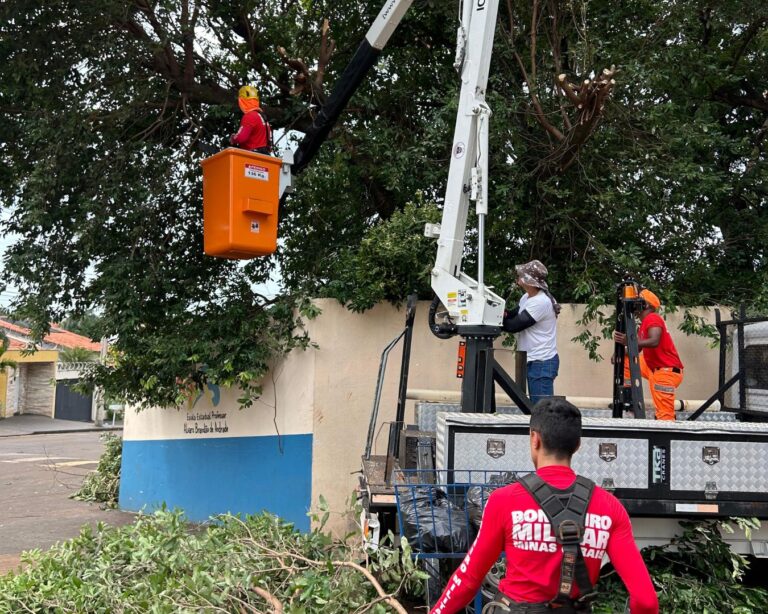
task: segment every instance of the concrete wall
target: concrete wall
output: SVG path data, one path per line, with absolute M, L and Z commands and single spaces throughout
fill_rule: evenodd
M 359 469 L 373 400 L 380 353 L 404 326 L 404 310 L 387 305 L 380 305 L 363 314 L 351 313 L 333 300 L 316 301 L 323 314 L 309 325 L 310 335 L 317 344 L 315 364 L 312 501 L 316 502 L 321 494 L 327 499 L 334 511 L 341 513 L 357 482 L 357 476 L 351 474 Z M 583 314 L 583 306 L 565 304 L 558 320 L 558 351 L 561 359 L 560 374 L 555 383 L 555 393 L 559 395 L 612 397 L 612 366 L 608 360 L 614 349 L 612 342 L 606 340 L 599 346 L 603 361 L 598 363 L 590 360 L 584 347 L 570 340 L 584 329 L 576 324 Z M 427 326 L 428 302 L 418 304 L 411 358 L 409 388 L 460 390 L 461 380 L 455 378 L 458 337 L 443 342 L 433 336 Z M 682 320 L 682 312 L 665 318 L 687 371 L 678 398 L 705 399 L 716 390 L 718 352 L 708 348 L 708 341 L 700 337 L 689 337 L 676 329 Z M 381 404 L 380 423 L 394 419 L 401 352 L 399 347 L 392 352 Z M 500 347 L 499 359 L 510 374 L 514 374 L 513 353 Z M 375 453 L 386 453 L 387 426 L 377 431 Z M 341 532 L 348 528 L 347 521 L 339 514 L 330 525 Z M 714 313 L 701 310 L 699 314 L 714 322 Z M 411 402 L 406 419 L 413 420 Z
M 329 527 L 343 533 L 351 527 L 345 507 L 356 486 L 371 412 L 381 351 L 404 327 L 404 310 L 382 304 L 363 314 L 351 313 L 333 300 L 319 300 L 321 315 L 305 325 L 316 348 L 295 352 L 277 363 L 264 380 L 262 397 L 252 408 L 238 410 L 237 391 L 223 389 L 213 396 L 209 391 L 189 408 L 126 412 L 120 504 L 127 509 L 149 509 L 163 503 L 184 508 L 194 520 L 227 511 L 249 513 L 266 509 L 292 520 L 301 528 L 309 527 L 305 511 L 323 495 L 333 511 Z M 576 324 L 584 308 L 565 304 L 558 322 L 558 343 L 561 366 L 554 392 L 561 395 L 609 397 L 612 393 L 612 368 L 608 359 L 614 347 L 606 340 L 600 347 L 604 362 L 591 362 L 585 349 L 570 340 L 583 330 Z M 428 303 L 418 305 L 410 368 L 410 388 L 459 391 L 461 381 L 455 378 L 458 337 L 444 342 L 430 334 L 427 324 Z M 686 336 L 677 329 L 682 314 L 674 314 L 666 319 L 686 367 L 686 379 L 681 388 L 681 398 L 704 399 L 714 392 L 717 379 L 717 351 L 708 349 L 706 339 Z M 383 392 L 374 453 L 385 453 L 387 443 L 387 423 L 394 419 L 401 352 L 400 346 L 392 352 Z M 499 360 L 510 373 L 514 373 L 513 351 L 499 348 Z M 227 432 L 216 431 L 215 422 L 226 423 Z M 409 404 L 406 420 L 413 421 L 413 403 Z M 227 415 L 223 418 L 205 417 L 213 411 Z M 713 313 L 701 312 L 703 316 L 713 321 Z
M 53 417 L 55 398 L 55 365 L 58 355 L 58 351 L 46 350 L 40 350 L 31 354 L 27 354 L 19 350 L 10 350 L 3 354 L 3 359 L 17 363 L 16 369 L 6 368 L 6 378 L 0 378 L 0 417 L 9 417 L 16 413 L 32 413 Z
M 208 387 L 203 394 L 190 400 L 184 408 L 126 409 L 119 502 L 122 509 L 151 511 L 164 503 L 173 508 L 182 508 L 192 520 L 205 520 L 211 515 L 225 513 L 255 513 L 266 510 L 279 515 L 305 531 L 310 526 L 307 514 L 311 500 L 312 448 L 312 403 L 315 354 L 296 352 L 280 361 L 263 381 L 263 396 L 252 407 L 239 409 L 238 390 Z

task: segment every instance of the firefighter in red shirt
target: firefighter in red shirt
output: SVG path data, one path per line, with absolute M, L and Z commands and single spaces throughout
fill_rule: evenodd
M 589 596 L 598 578 L 603 558 L 606 554 L 629 591 L 631 614 L 658 614 L 658 600 L 650 577 L 636 545 L 627 511 L 615 497 L 585 478 L 576 475 L 571 468 L 572 454 L 580 447 L 581 415 L 577 408 L 563 399 L 549 398 L 536 403 L 530 421 L 530 450 L 536 472 L 523 477 L 519 482 L 495 490 L 488 499 L 477 538 L 459 567 L 451 578 L 431 614 L 456 614 L 471 601 L 488 571 L 504 551 L 506 555 L 506 575 L 500 582 L 494 613 L 548 613 L 553 609 L 562 614 L 591 611 Z
M 638 347 L 641 352 L 640 363 L 642 376 L 648 380 L 652 398 L 655 408 L 656 420 L 675 420 L 675 392 L 683 380 L 683 365 L 664 321 L 657 312 L 660 307 L 660 299 L 648 289 L 643 289 L 638 296 L 644 300 L 645 305 L 639 316 L 641 322 L 638 332 Z M 626 334 L 614 332 L 614 340 L 618 343 L 626 345 Z M 629 381 L 629 363 L 625 360 L 625 381 Z
M 260 107 L 259 94 L 255 87 L 247 85 L 240 88 L 238 96 L 238 103 L 243 114 L 239 131 L 230 137 L 230 143 L 237 147 L 272 156 L 273 149 L 272 136 L 272 130 L 264 113 Z

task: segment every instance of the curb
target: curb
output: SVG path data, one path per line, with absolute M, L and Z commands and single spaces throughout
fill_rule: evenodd
M 122 431 L 123 427 L 114 426 L 116 427 L 99 427 L 75 429 L 59 429 L 39 430 L 16 433 L 7 433 L 9 434 L 0 433 L 0 438 L 7 437 L 26 436 L 44 434 L 74 433 L 91 432 L 107 432 Z

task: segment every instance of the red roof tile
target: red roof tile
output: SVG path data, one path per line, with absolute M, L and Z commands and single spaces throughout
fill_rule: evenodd
M 44 341 L 69 348 L 84 348 L 89 350 L 98 352 L 101 348 L 100 343 L 92 341 L 86 337 L 67 331 L 58 328 L 56 332 L 52 332 L 45 336 Z
M 22 350 L 26 349 L 27 345 L 23 342 L 15 339 L 10 339 L 10 344 L 8 348 L 8 350 Z
M 82 348 L 96 352 L 100 351 L 100 343 L 91 341 L 87 337 L 70 332 L 51 324 L 51 332 L 43 338 L 45 342 L 59 346 L 69 348 Z M 31 335 L 31 330 L 0 319 L 0 328 L 4 328 L 15 333 L 25 335 Z M 13 341 L 10 349 L 20 349 L 13 346 Z M 26 347 L 23 343 L 21 347 Z
M 13 332 L 25 335 L 30 335 L 30 330 L 26 328 L 13 324 L 2 319 L 0 319 L 0 327 L 4 328 Z

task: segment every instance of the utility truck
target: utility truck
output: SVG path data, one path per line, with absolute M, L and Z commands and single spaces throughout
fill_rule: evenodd
M 485 226 L 488 210 L 489 128 L 493 115 L 485 96 L 500 0 L 462 0 L 455 61 L 460 83 L 459 100 L 440 224 L 427 224 L 424 234 L 437 240 L 437 253 L 430 280 L 435 296 L 430 312 L 430 327 L 441 339 L 459 335 L 463 341 L 460 403 L 416 403 L 416 425 L 405 425 L 409 355 L 416 300 L 409 299 L 404 330 L 384 351 L 363 462 L 360 495 L 365 505 L 364 524 L 369 527 L 395 528 L 397 476 L 404 470 L 436 471 L 434 481 L 449 485 L 470 480 L 469 472 L 531 471 L 527 434 L 531 404 L 522 386 L 501 367 L 494 356 L 494 341 L 501 335 L 505 301 L 484 282 Z M 720 386 L 704 407 L 672 423 L 645 419 L 641 388 L 633 386 L 629 398 L 614 397 L 613 410 L 585 411 L 584 438 L 574 469 L 615 493 L 631 513 L 639 545 L 667 543 L 677 530 L 679 519 L 740 516 L 768 519 L 768 426 L 760 421 L 768 418 L 768 326 L 762 318 L 747 318 L 743 313 L 729 321 L 717 320 L 721 336 Z M 206 252 L 243 259 L 275 250 L 276 236 L 263 241 L 263 232 L 276 233 L 279 204 L 294 190 L 294 178 L 308 166 L 412 4 L 412 0 L 387 0 L 313 123 L 294 151 L 286 151 L 280 159 L 229 148 L 204 163 Z M 371 441 L 380 416 L 378 403 L 388 354 L 401 339 L 404 343 L 398 403 L 386 455 L 371 455 Z M 462 268 L 470 206 L 476 212 L 477 268 L 473 276 Z M 729 537 L 737 551 L 768 557 L 768 532 L 760 530 L 750 540 L 738 535 Z M 625 326 L 633 327 L 632 310 L 620 293 L 616 310 Z M 496 386 L 510 397 L 508 406 L 495 404 Z M 209 238 L 218 233 L 219 245 L 209 251 Z M 718 401 L 720 412 L 704 412 Z M 613 86 L 609 73 L 603 87 Z

